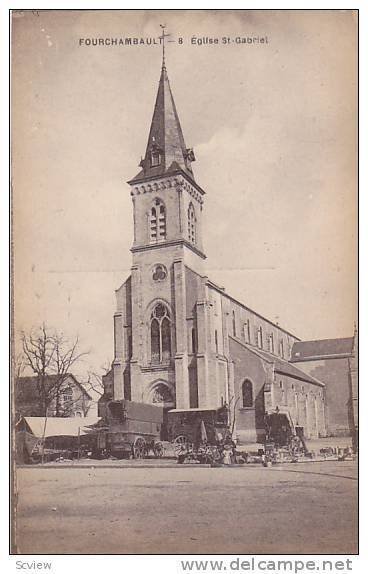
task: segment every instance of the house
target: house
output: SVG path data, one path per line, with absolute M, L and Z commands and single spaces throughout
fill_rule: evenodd
M 44 383 L 40 382 L 37 376 L 30 376 L 18 377 L 15 382 L 15 403 L 16 421 L 22 416 L 44 416 L 46 407 L 47 407 L 47 417 L 85 417 L 88 413 L 92 400 L 91 396 L 73 374 L 66 374 L 62 376 L 58 375 L 46 375 Z

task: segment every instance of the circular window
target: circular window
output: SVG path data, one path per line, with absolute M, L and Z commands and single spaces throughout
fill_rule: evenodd
M 153 270 L 152 277 L 154 281 L 162 281 L 166 278 L 167 274 L 166 268 L 162 265 L 160 264 L 158 264 L 154 266 Z

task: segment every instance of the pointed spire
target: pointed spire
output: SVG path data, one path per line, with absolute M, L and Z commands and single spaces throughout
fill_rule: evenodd
M 130 183 L 161 175 L 173 173 L 181 170 L 194 180 L 191 164 L 195 159 L 193 150 L 186 148 L 182 131 L 173 97 L 170 86 L 165 63 L 164 41 L 167 34 L 163 33 L 161 37 L 163 45 L 163 56 L 161 73 L 155 105 L 145 155 L 139 164 L 142 170 Z

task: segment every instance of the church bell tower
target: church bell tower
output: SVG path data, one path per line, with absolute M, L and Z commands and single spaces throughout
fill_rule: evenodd
M 114 399 L 127 398 L 139 402 L 160 403 L 169 408 L 187 408 L 198 405 L 196 373 L 191 366 L 195 345 L 195 320 L 192 309 L 196 306 L 188 294 L 195 282 L 195 276 L 199 285 L 204 274 L 203 265 L 205 259 L 202 240 L 202 212 L 205 193 L 195 181 L 192 166 L 195 158 L 193 150 L 186 147 L 163 56 L 163 61 L 155 104 L 145 154 L 139 165 L 141 169 L 137 175 L 129 181 L 133 206 L 134 230 L 133 244 L 131 248 L 133 258 L 131 276 L 117 291 L 117 311 L 115 315 L 115 358 L 113 363 Z
M 201 220 L 204 192 L 195 182 L 192 167 L 195 158 L 193 150 L 186 147 L 171 89 L 165 65 L 163 65 L 145 154 L 140 163 L 141 170 L 130 182 L 134 213 L 134 239 L 132 252 L 136 253 L 143 250 L 161 248 L 165 246 L 180 245 L 187 248 L 204 260 L 202 239 Z

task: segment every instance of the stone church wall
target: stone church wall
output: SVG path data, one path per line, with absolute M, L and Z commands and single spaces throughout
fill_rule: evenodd
M 264 406 L 263 397 L 265 384 L 267 381 L 267 371 L 262 360 L 253 353 L 242 346 L 230 337 L 230 351 L 232 359 L 234 363 L 234 383 L 235 401 L 237 405 L 235 414 L 236 434 L 240 444 L 262 441 L 265 435 L 263 417 L 264 419 Z M 242 385 L 246 380 L 251 382 L 253 386 L 253 407 L 243 407 Z
M 337 359 L 324 359 L 318 360 L 297 362 L 295 365 L 302 370 L 325 383 L 326 401 L 326 416 L 327 432 L 329 436 L 350 435 L 349 422 L 349 409 L 348 407 L 350 398 L 349 375 L 349 358 L 339 358 Z

